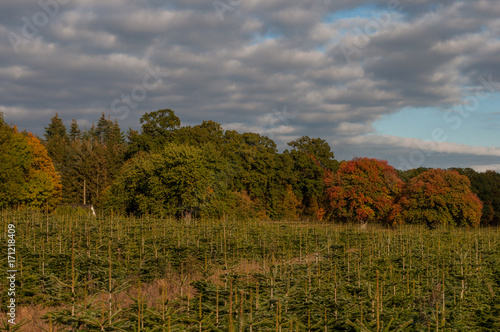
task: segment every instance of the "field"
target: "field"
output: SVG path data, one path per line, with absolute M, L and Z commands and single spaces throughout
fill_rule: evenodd
M 1 276 L 1 330 L 13 330 L 6 315 L 8 301 L 7 260 L 9 224 L 15 224 L 16 270 L 16 327 L 23 331 L 366 331 L 500 331 L 500 232 L 498 228 L 461 229 L 443 228 L 430 231 L 423 227 L 405 226 L 394 230 L 373 226 L 363 229 L 357 226 L 316 223 L 216 220 L 181 221 L 168 218 L 129 218 L 119 217 L 93 218 L 85 214 L 44 214 L 26 211 L 2 211 L 1 216 L 2 265 Z

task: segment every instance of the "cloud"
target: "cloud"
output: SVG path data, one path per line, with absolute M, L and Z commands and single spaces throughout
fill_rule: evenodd
M 166 108 L 172 108 L 185 124 L 197 124 L 209 119 L 222 123 L 227 128 L 271 134 L 283 150 L 287 139 L 304 135 L 326 138 L 338 156 L 345 158 L 366 153 L 380 158 L 398 160 L 396 150 L 410 148 L 417 143 L 405 139 L 376 136 L 372 125 L 377 119 L 407 107 L 448 109 L 459 104 L 478 85 L 477 76 L 491 74 L 494 81 L 500 81 L 500 21 L 495 0 L 466 2 L 457 0 L 433 1 L 403 1 L 386 24 L 377 23 L 383 12 L 389 10 L 388 1 L 342 0 L 338 1 L 260 0 L 233 1 L 221 20 L 211 1 L 177 0 L 167 2 L 156 0 L 138 2 L 130 0 L 90 1 L 77 0 L 63 1 L 45 25 L 38 27 L 35 38 L 23 36 L 27 19 L 32 25 L 34 15 L 45 10 L 36 2 L 21 0 L 0 4 L 0 77 L 1 107 L 8 120 L 41 135 L 53 112 L 58 112 L 67 122 L 74 117 L 85 123 L 96 122 L 102 111 L 115 117 L 111 106 L 113 101 L 141 86 L 149 68 L 159 67 L 164 74 L 161 84 L 147 91 L 147 96 L 130 109 L 129 116 L 119 121 L 122 128 L 138 127 L 140 116 L 145 112 Z M 444 154 L 483 157 L 489 162 L 493 150 L 455 146 L 451 143 L 436 147 L 435 155 Z M 273 111 L 285 107 L 294 117 L 272 128 L 264 121 Z M 366 17 L 344 14 L 350 11 L 355 13 L 357 8 L 369 8 Z M 341 46 L 357 46 L 350 61 Z M 17 54 L 12 44 L 12 33 L 21 39 Z M 365 33 L 373 24 L 379 24 L 375 31 Z M 443 164 L 444 157 L 435 159 L 436 165 Z
M 500 157 L 500 147 L 487 147 L 473 146 L 448 142 L 438 142 L 430 140 L 423 140 L 412 138 L 408 138 L 386 135 L 363 135 L 346 138 L 342 141 L 350 144 L 369 145 L 374 146 L 378 145 L 383 146 L 389 146 L 395 148 L 403 148 L 409 150 L 418 150 L 433 153 L 450 153 L 483 156 L 495 156 Z

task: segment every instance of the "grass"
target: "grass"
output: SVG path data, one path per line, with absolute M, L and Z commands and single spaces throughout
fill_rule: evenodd
M 181 221 L 169 218 L 129 218 L 119 217 L 93 218 L 83 214 L 46 215 L 28 211 L 2 211 L 1 215 L 2 241 L 6 253 L 7 224 L 16 223 L 17 277 L 17 320 L 27 319 L 23 331 L 135 331 L 466 331 L 500 331 L 500 233 L 498 228 L 461 229 L 441 228 L 431 231 L 419 226 L 404 226 L 394 230 L 373 226 L 363 230 L 357 226 L 314 223 L 213 220 Z M 4 312 L 8 298 L 6 290 L 6 267 L 1 273 L 1 307 Z M 2 266 L 7 266 L 6 255 L 2 255 Z

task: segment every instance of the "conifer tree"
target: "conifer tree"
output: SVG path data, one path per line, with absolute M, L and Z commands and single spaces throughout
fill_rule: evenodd
M 51 119 L 51 123 L 45 129 L 45 133 L 44 135 L 46 147 L 50 157 L 53 161 L 58 172 L 61 172 L 65 162 L 65 156 L 67 155 L 67 151 L 69 140 L 66 129 L 62 120 L 58 115 L 58 112 Z
M 72 119 L 72 122 L 70 127 L 69 138 L 71 142 L 71 143 L 75 143 L 76 141 L 80 139 L 81 132 L 78 126 L 76 119 Z

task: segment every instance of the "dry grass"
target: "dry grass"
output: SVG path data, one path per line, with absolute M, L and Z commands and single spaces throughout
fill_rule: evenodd
M 204 280 L 204 277 L 186 264 L 183 274 L 169 272 L 165 278 L 155 280 L 150 283 L 145 283 L 140 285 L 140 291 L 148 307 L 153 307 L 160 308 L 161 299 L 165 296 L 171 301 L 178 300 L 181 296 L 193 299 L 197 296 L 197 292 L 191 284 L 194 281 Z M 31 332 L 48 331 L 65 331 L 56 326 L 51 330 L 49 322 L 41 318 L 48 313 L 66 309 L 70 309 L 70 305 L 47 307 L 40 305 L 30 305 L 18 307 L 16 314 L 16 322 L 27 321 L 28 323 L 22 327 L 22 331 Z M 254 273 L 261 273 L 269 271 L 270 267 L 255 261 L 243 260 L 227 272 L 245 275 L 251 280 Z M 112 303 L 114 303 L 114 309 L 122 308 L 126 308 L 133 304 L 134 300 L 139 293 L 139 284 L 132 282 L 132 286 L 126 290 L 116 295 L 112 295 Z M 280 262 L 276 262 L 276 264 L 307 264 L 321 259 L 318 254 L 314 253 L 300 257 L 294 257 L 288 261 Z M 224 269 L 217 268 L 213 270 L 211 275 L 205 279 L 219 286 L 221 289 L 226 286 L 223 278 L 226 273 Z M 107 310 L 109 295 L 104 292 L 100 292 L 95 298 L 93 302 L 99 308 Z M 5 320 L 8 318 L 4 313 L 0 313 L 0 319 Z

